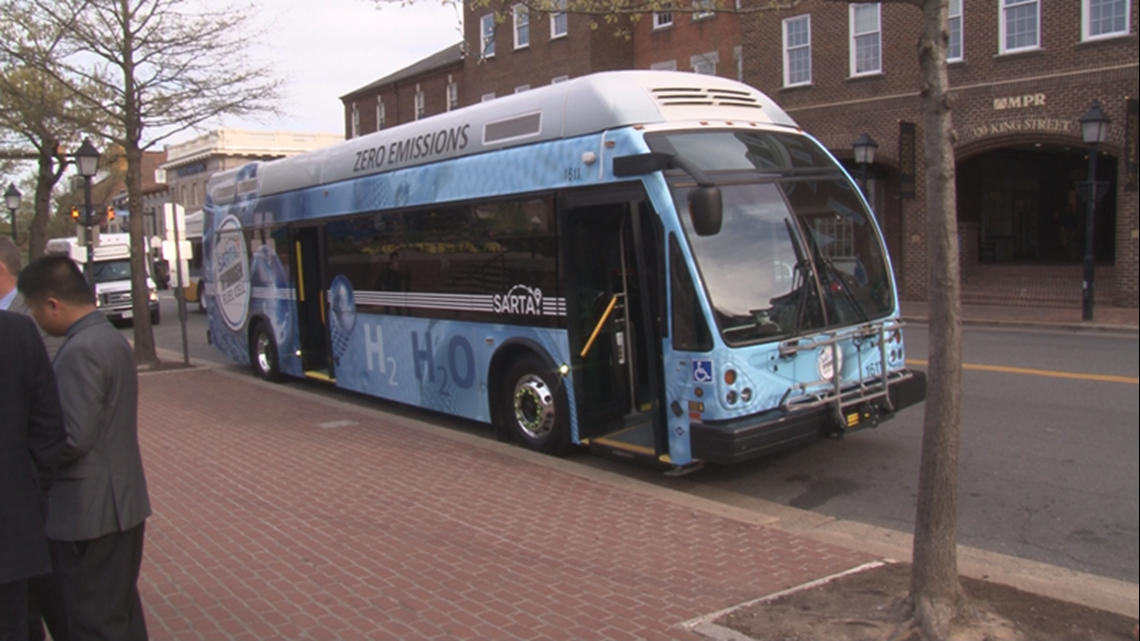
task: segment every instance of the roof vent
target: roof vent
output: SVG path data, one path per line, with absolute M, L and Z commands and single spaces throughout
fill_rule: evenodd
M 693 86 L 695 87 L 657 87 L 652 89 L 655 98 L 662 108 L 687 106 L 701 106 L 716 107 L 723 106 L 762 109 L 762 104 L 752 92 L 722 88 Z

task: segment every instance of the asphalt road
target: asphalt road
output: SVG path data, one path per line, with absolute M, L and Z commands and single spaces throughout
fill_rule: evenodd
M 1140 414 L 1137 380 L 1140 360 L 1137 337 L 1106 334 L 970 328 L 965 329 L 959 523 L 960 544 L 1135 583 L 1140 579 L 1138 430 Z M 585 455 L 572 457 L 575 462 L 731 503 L 739 497 L 758 498 L 839 518 L 907 532 L 913 528 L 924 407 L 918 405 L 876 428 L 853 433 L 844 439 L 823 441 L 796 451 L 735 467 L 710 467 L 680 479 Z M 187 317 L 190 358 L 238 368 L 205 342 L 205 316 L 192 308 Z M 391 404 L 343 395 L 352 401 L 385 406 L 391 411 L 491 438 L 485 426 Z M 182 354 L 181 332 L 171 293 L 163 292 L 163 321 L 155 330 L 158 346 Z M 911 325 L 907 331 L 908 360 L 921 369 L 927 357 L 926 327 Z M 301 383 L 320 393 L 342 394 L 318 384 Z

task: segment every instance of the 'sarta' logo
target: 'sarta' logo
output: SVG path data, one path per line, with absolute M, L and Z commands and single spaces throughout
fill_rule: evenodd
M 236 331 L 241 329 L 247 320 L 249 308 L 250 278 L 245 241 L 240 222 L 233 216 L 228 216 L 218 227 L 213 255 L 217 306 L 223 320 L 230 329 Z
M 533 315 L 542 315 L 542 306 L 543 294 L 540 288 L 532 288 L 520 284 L 512 287 L 506 295 L 493 295 L 493 302 L 494 312 L 502 314 Z

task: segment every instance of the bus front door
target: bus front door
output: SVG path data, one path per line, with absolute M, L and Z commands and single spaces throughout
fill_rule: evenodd
M 656 235 L 645 201 L 629 200 L 587 203 L 570 202 L 563 210 L 563 243 L 570 341 L 574 370 L 579 439 L 600 454 L 657 463 L 667 451 L 659 402 L 660 343 L 655 326 L 659 314 Z
M 298 227 L 293 230 L 294 250 L 294 259 L 296 271 L 296 295 L 302 365 L 306 377 L 331 381 L 335 376 L 330 358 L 325 293 L 327 288 L 324 282 L 321 227 Z

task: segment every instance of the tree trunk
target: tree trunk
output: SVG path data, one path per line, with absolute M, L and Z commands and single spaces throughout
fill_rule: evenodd
M 946 61 L 948 39 L 947 0 L 923 0 L 923 29 L 919 47 L 926 184 L 929 274 L 929 382 L 926 400 L 911 583 L 911 593 L 916 619 L 927 639 L 945 639 L 955 622 L 967 614 L 968 606 L 958 578 L 956 547 L 959 446 L 960 435 L 961 319 L 958 243 L 951 106 Z
M 48 227 L 52 215 L 51 206 L 52 191 L 62 175 L 63 165 L 57 170 L 53 167 L 56 159 L 53 155 L 55 144 L 45 140 L 39 149 L 36 185 L 34 200 L 34 213 L 28 233 L 28 241 L 29 261 L 36 259 L 44 254 L 48 237 Z

